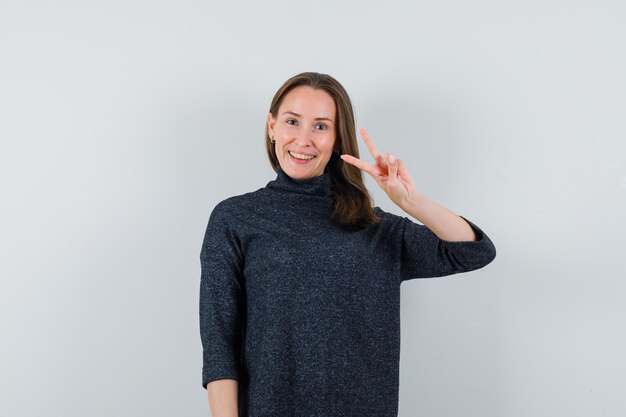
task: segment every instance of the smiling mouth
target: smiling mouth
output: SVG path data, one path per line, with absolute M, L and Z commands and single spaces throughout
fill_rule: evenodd
M 316 157 L 317 156 L 306 155 L 297 153 L 290 151 L 287 152 L 293 157 L 300 160 L 310 160 Z

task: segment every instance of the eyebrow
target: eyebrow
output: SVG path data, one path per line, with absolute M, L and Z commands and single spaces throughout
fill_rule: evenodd
M 282 113 L 285 114 L 289 114 L 293 115 L 297 117 L 302 117 L 302 115 L 296 113 L 291 111 L 286 111 Z M 326 117 L 317 117 L 319 118 L 315 118 L 315 120 L 324 120 L 329 121 L 334 123 L 335 122 L 331 119 Z

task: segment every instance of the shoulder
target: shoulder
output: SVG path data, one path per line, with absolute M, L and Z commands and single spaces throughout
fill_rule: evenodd
M 261 212 L 267 209 L 271 202 L 268 198 L 267 194 L 263 188 L 252 191 L 228 197 L 218 202 L 211 211 L 209 217 L 209 224 L 215 227 L 231 229 L 238 229 L 241 224 L 247 222 L 246 220 L 257 215 Z
M 228 197 L 218 202 L 214 207 L 211 214 L 213 216 L 225 216 L 234 215 L 242 211 L 246 211 L 247 208 L 259 203 L 257 202 L 262 199 L 264 194 L 263 189 L 258 189 L 258 190 Z
M 375 205 L 374 210 L 375 214 L 380 218 L 381 218 L 381 222 L 382 222 L 390 224 L 394 224 L 408 220 L 407 218 L 390 212 L 385 211 L 379 207 Z
M 413 223 L 406 217 L 384 210 L 375 205 L 374 210 L 375 215 L 381 220 L 373 226 L 372 229 L 374 233 L 388 235 L 399 235 L 403 234 L 409 223 Z
M 381 220 L 379 223 L 381 229 L 386 232 L 389 233 L 405 235 L 429 233 L 430 231 L 427 227 L 410 217 L 396 214 L 382 210 L 379 206 L 374 207 L 375 213 Z
M 246 215 L 246 207 L 250 206 L 251 196 L 255 192 L 250 192 L 244 194 L 228 197 L 218 202 L 210 212 L 205 234 L 205 241 L 220 241 L 226 236 L 232 236 L 238 232 L 238 225 L 242 223 L 239 219 L 244 219 Z

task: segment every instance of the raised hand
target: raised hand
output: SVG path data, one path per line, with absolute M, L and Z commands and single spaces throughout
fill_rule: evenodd
M 351 164 L 368 173 L 385 192 L 394 203 L 401 207 L 406 207 L 408 203 L 418 201 L 421 194 L 416 188 L 402 160 L 396 158 L 392 155 L 386 153 L 382 157 L 370 138 L 366 130 L 363 127 L 360 131 L 362 137 L 374 159 L 376 163 L 370 164 L 365 162 L 353 156 L 346 154 L 340 155 L 343 161 Z

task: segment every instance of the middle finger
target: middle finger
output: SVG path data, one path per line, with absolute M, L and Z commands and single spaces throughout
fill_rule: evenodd
M 369 136 L 365 128 L 361 128 L 360 131 L 363 138 L 370 152 L 374 158 L 376 162 L 382 165 L 382 166 L 386 165 L 386 163 L 382 157 L 373 143 L 373 142 Z

